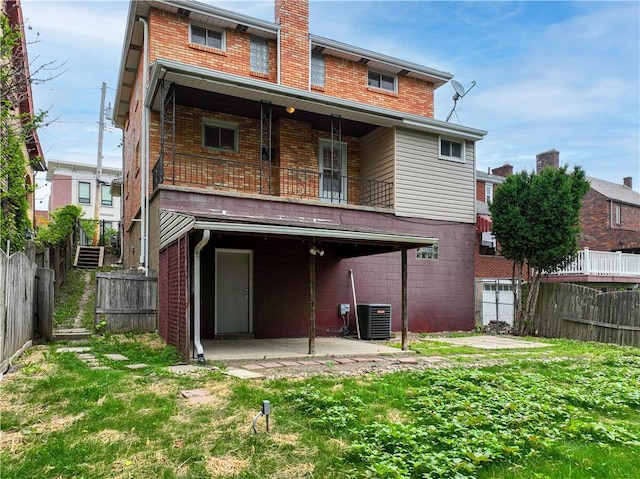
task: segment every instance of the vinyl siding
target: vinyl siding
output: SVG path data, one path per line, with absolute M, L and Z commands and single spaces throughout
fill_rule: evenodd
M 395 208 L 397 216 L 415 217 L 471 223 L 475 223 L 475 181 L 474 177 L 475 163 L 474 142 L 465 141 L 465 163 L 438 159 L 438 136 L 397 128 L 396 133 L 396 168 L 395 175 L 396 199 Z
M 394 143 L 395 137 L 393 129 L 385 128 L 379 128 L 364 136 L 361 140 L 360 147 L 361 159 L 360 170 L 362 178 L 383 181 L 394 182 Z

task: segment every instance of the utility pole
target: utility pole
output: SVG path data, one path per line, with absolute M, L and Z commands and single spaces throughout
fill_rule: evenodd
M 105 103 L 107 86 L 105 82 L 102 82 L 99 121 L 98 149 L 97 154 L 96 181 L 96 189 L 94 211 L 94 218 L 96 221 L 96 228 L 93 241 L 94 246 L 98 244 L 100 231 L 100 209 L 102 192 L 101 183 L 103 153 L 103 144 L 105 125 Z

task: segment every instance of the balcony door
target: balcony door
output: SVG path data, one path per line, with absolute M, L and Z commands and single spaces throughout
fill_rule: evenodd
M 347 203 L 347 143 L 334 142 L 332 151 L 332 145 L 330 140 L 320 140 L 319 145 L 319 187 L 320 197 L 323 201 Z

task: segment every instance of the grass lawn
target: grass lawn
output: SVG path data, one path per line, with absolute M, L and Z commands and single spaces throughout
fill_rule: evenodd
M 85 344 L 108 370 L 92 370 L 74 353 L 57 353 L 58 344 L 33 347 L 18 361 L 19 370 L 1 381 L 1 478 L 325 478 L 639 478 L 640 474 L 640 349 L 552 340 L 550 349 L 472 354 L 479 352 L 421 340 L 411 346 L 421 354 L 438 354 L 451 366 L 418 371 L 353 377 L 321 376 L 311 378 L 243 381 L 209 370 L 181 376 L 170 374 L 164 368 L 179 361 L 174 350 L 152 335 L 98 337 Z M 261 433 L 254 436 L 251 425 L 265 398 L 272 402 L 271 431 L 264 433 L 264 420 L 257 421 Z M 213 396 L 209 403 L 191 404 L 178 394 L 182 389 L 206 389 Z M 107 353 L 122 353 L 133 362 L 145 362 L 149 367 L 133 371 L 102 356 Z

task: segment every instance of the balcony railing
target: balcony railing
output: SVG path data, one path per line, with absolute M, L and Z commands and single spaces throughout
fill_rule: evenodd
M 587 248 L 579 251 L 573 262 L 563 269 L 549 274 L 551 276 L 582 275 L 607 276 L 640 277 L 640 255 L 617 252 L 610 252 L 594 251 Z
M 326 202 L 392 208 L 393 204 L 393 183 L 383 181 L 371 180 L 350 176 L 328 175 L 311 170 L 280 167 L 266 164 L 254 163 L 202 156 L 183 154 L 174 154 L 175 160 L 169 161 L 161 156 L 152 170 L 154 191 L 160 184 L 214 188 L 220 190 L 302 199 L 312 199 Z

